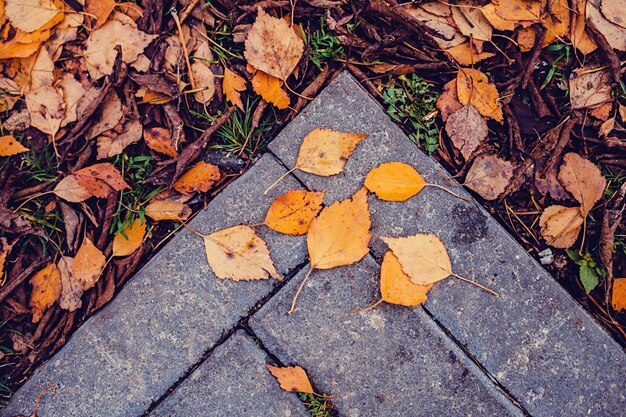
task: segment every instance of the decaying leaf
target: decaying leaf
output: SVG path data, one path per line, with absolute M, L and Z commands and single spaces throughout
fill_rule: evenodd
M 558 179 L 567 191 L 571 193 L 574 197 L 581 205 L 581 214 L 585 218 L 598 200 L 603 196 L 606 185 L 606 180 L 597 166 L 587 159 L 582 157 L 576 153 L 570 152 L 565 155 L 558 175 Z
M 60 197 L 69 202 L 82 202 L 93 196 L 90 192 L 78 182 L 77 178 L 73 175 L 68 175 L 59 182 L 55 187 L 52 192 L 59 197 Z
M 299 366 L 276 367 L 271 365 L 265 365 L 269 371 L 277 380 L 284 391 L 291 392 L 299 392 L 313 394 L 314 392 L 313 388 L 304 369 Z
M 469 41 L 455 46 L 446 50 L 459 65 L 464 66 L 470 66 L 474 64 L 489 58 L 495 56 L 495 53 L 483 51 L 479 53 L 473 45 Z
M 586 25 L 586 8 L 587 0 L 573 0 L 573 5 L 575 9 L 575 13 L 572 15 L 575 20 L 571 26 L 570 31 L 570 38 L 574 47 L 584 54 L 588 54 L 597 49 L 597 45 L 593 41 L 587 33 L 585 29 Z
M 224 72 L 224 76 L 222 86 L 226 99 L 234 105 L 243 111 L 244 109 L 243 104 L 241 100 L 241 96 L 240 92 L 246 90 L 246 83 L 245 79 L 236 73 L 232 71 L 225 67 Z
M 512 179 L 514 166 L 511 162 L 501 159 L 495 154 L 484 154 L 477 157 L 474 161 L 465 178 L 465 185 L 482 196 L 487 200 L 495 200 L 505 191 L 506 187 Z
M 145 215 L 157 221 L 162 220 L 187 220 L 191 213 L 191 208 L 182 202 L 167 200 L 161 200 L 157 201 L 151 202 L 145 207 Z
M 5 0 L 4 5 L 4 13 L 14 27 L 25 32 L 33 32 L 43 26 L 58 15 L 60 11 L 52 0 Z
M 485 17 L 480 9 L 476 7 L 468 1 L 460 1 L 456 7 L 451 7 L 452 16 L 453 20 L 456 24 L 458 30 L 464 35 L 477 40 L 490 41 L 492 35 L 493 29 L 489 22 Z
M 405 201 L 420 192 L 425 187 L 426 183 L 420 174 L 411 166 L 407 164 L 399 162 L 384 163 L 370 171 L 367 176 L 364 183 L 365 187 L 379 198 L 386 201 Z
M 304 190 L 291 190 L 274 200 L 268 211 L 264 221 L 265 225 L 278 232 L 290 235 L 302 235 L 306 234 L 312 221 L 322 209 L 322 204 L 325 192 L 312 192 Z
M 434 283 L 444 279 L 453 274 L 450 259 L 443 243 L 438 237 L 432 234 L 417 234 L 412 236 L 394 238 L 390 237 L 381 237 L 382 240 L 389 245 L 390 249 L 397 258 L 402 267 L 402 269 L 409 277 L 412 283 L 419 285 L 426 285 Z
M 540 222 L 541 234 L 549 245 L 558 248 L 567 248 L 572 246 L 576 241 L 585 218 L 581 214 L 579 207 L 568 207 L 557 205 L 552 205 L 545 209 L 540 218 Z
M 468 68 L 463 68 L 458 71 L 456 80 L 458 100 L 464 105 L 470 103 L 484 116 L 492 118 L 502 124 L 503 118 L 502 106 L 499 101 L 499 95 L 495 85 L 489 82 L 486 75 L 479 70 Z
M 119 232 L 114 236 L 113 243 L 112 255 L 118 257 L 127 256 L 133 254 L 142 244 L 146 233 L 147 223 L 142 224 L 141 220 L 137 218 L 123 229 L 123 231 Z
M 113 11 L 115 7 L 115 0 L 85 0 L 85 12 L 93 17 L 95 21 L 94 29 L 101 27 L 106 21 L 109 16 Z
M 77 282 L 72 273 L 73 258 L 66 256 L 62 256 L 57 263 L 57 267 L 59 271 L 61 282 L 61 295 L 59 299 L 59 303 L 60 307 L 69 311 L 74 311 L 81 307 L 82 303 L 81 299 L 83 292 L 81 284 Z
M 71 273 L 83 290 L 87 290 L 93 287 L 98 280 L 106 263 L 106 258 L 102 253 L 93 243 L 89 238 L 85 237 L 81 246 L 77 252 L 72 262 Z
M 442 92 L 437 100 L 436 106 L 441 113 L 442 120 L 446 122 L 449 116 L 458 110 L 463 106 L 458 99 L 457 90 L 457 82 L 455 78 L 444 85 Z
M 541 16 L 542 3 L 534 0 L 494 0 L 493 3 L 495 6 L 494 11 L 500 18 L 511 21 L 539 21 Z
M 281 80 L 257 69 L 252 79 L 253 90 L 269 103 L 273 104 L 277 109 L 284 109 L 288 107 L 290 103 L 289 95 L 281 88 Z
M 447 133 L 450 137 L 454 146 L 459 150 L 466 161 L 470 160 L 473 153 L 487 138 L 488 132 L 488 128 L 485 120 L 472 104 L 467 104 L 449 116 L 445 128 Z
M 616 278 L 613 283 L 612 302 L 612 306 L 615 311 L 619 312 L 626 309 L 626 278 Z
M 371 236 L 369 232 L 371 224 L 367 200 L 367 190 L 362 187 L 352 198 L 341 201 L 337 201 L 322 210 L 318 217 L 314 219 L 310 226 L 307 238 L 308 251 L 312 269 L 328 269 L 340 266 L 352 264 L 362 259 L 369 251 L 369 243 Z
M 209 63 L 198 59 L 191 64 L 191 70 L 195 83 L 196 92 L 194 93 L 194 97 L 198 102 L 206 105 L 211 101 L 216 91 L 215 82 L 215 76 Z
M 76 171 L 74 175 L 78 183 L 92 195 L 99 198 L 106 198 L 110 194 L 130 187 L 123 179 L 119 170 L 110 163 L 98 163 Z
M 123 125 L 124 131 L 120 133 L 113 131 L 105 133 L 97 138 L 97 159 L 109 158 L 120 154 L 128 146 L 140 140 L 142 136 L 142 123 L 137 119 L 130 119 Z
M 171 133 L 168 129 L 161 127 L 152 127 L 144 129 L 144 139 L 149 148 L 155 151 L 171 157 L 176 157 L 178 153 L 172 142 Z
M 606 70 L 585 68 L 581 68 L 573 71 L 572 75 L 569 80 L 570 98 L 572 109 L 579 109 L 592 107 L 605 102 L 611 100 L 611 76 L 610 71 Z
M 270 277 L 280 280 L 281 278 L 273 263 L 266 243 L 251 226 L 241 225 L 221 230 L 203 237 L 205 246 L 208 264 L 219 279 L 230 279 L 236 281 L 266 279 Z
M 196 192 L 207 192 L 219 179 L 221 174 L 218 167 L 212 164 L 200 161 L 187 171 L 181 177 L 173 186 L 174 189 L 182 194 L 192 194 Z
M 304 43 L 285 20 L 270 16 L 259 8 L 257 17 L 248 34 L 245 43 L 244 55 L 249 64 L 266 73 L 281 80 L 285 81 L 293 71 L 301 57 L 304 50 Z
M 626 51 L 626 32 L 624 16 L 625 12 L 623 8 L 616 14 L 611 15 L 611 8 L 603 7 L 603 12 L 601 12 L 601 0 L 588 0 L 586 8 L 586 16 L 604 36 L 611 47 L 620 51 Z M 605 10 L 608 11 L 610 16 L 615 20 L 621 20 L 621 26 L 614 23 L 606 17 Z M 618 0 L 611 0 L 612 3 L 620 3 Z M 609 2 L 603 1 L 603 5 Z M 618 5 L 616 4 L 612 7 L 618 7 Z M 623 7 L 623 1 L 621 1 Z
M 392 251 L 388 251 L 385 255 L 381 266 L 380 279 L 380 289 L 382 300 L 392 304 L 407 306 L 416 306 L 426 301 L 428 292 L 434 284 L 418 285 L 412 282 L 410 278 L 403 270 L 398 258 L 394 255 Z
M 34 274 L 30 281 L 32 287 L 31 296 L 29 304 L 32 310 L 32 323 L 38 323 L 44 312 L 58 300 L 61 294 L 61 277 L 57 267 L 54 263 L 50 263 Z
M 19 99 L 21 95 L 21 90 L 19 86 L 12 80 L 8 78 L 0 77 L 0 91 L 2 91 L 2 96 L 0 102 L 0 112 L 5 112 L 12 109 L 15 104 Z
M 10 156 L 18 154 L 23 152 L 27 152 L 29 149 L 23 146 L 14 136 L 10 135 L 0 136 L 0 157 L 5 156 Z
M 362 134 L 343 132 L 322 128 L 317 128 L 308 133 L 305 137 L 300 148 L 296 163 L 296 168 L 302 171 L 321 176 L 331 176 L 340 173 L 356 147 L 360 142 L 368 136 L 367 134 Z
M 107 95 L 101 107 L 101 111 L 96 121 L 88 128 L 86 135 L 87 139 L 92 139 L 107 131 L 114 129 L 120 122 L 123 116 L 122 107 L 122 103 L 116 91 L 113 91 Z

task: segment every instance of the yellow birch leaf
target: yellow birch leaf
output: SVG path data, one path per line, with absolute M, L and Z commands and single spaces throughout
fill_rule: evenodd
M 619 312 L 626 309 L 626 278 L 616 278 L 613 283 L 612 300 L 612 306 L 615 311 Z
M 302 171 L 321 176 L 331 176 L 340 173 L 348 160 L 359 143 L 369 135 L 362 134 L 343 132 L 322 128 L 317 128 L 308 133 L 305 137 L 301 145 L 296 163 L 296 168 Z
M 299 392 L 313 394 L 314 391 L 306 373 L 300 366 L 277 367 L 270 365 L 265 365 L 269 371 L 277 380 L 284 391 L 289 392 Z
M 516 21 L 539 21 L 541 14 L 542 2 L 533 0 L 495 0 L 491 3 L 495 4 L 494 12 L 501 18 L 505 20 Z
M 144 129 L 144 139 L 149 148 L 155 151 L 171 157 L 176 157 L 178 153 L 171 140 L 171 133 L 168 129 L 161 127 L 152 127 Z
M 412 283 L 419 285 L 426 285 L 434 283 L 444 279 L 453 274 L 450 259 L 443 243 L 438 237 L 432 234 L 418 234 L 411 236 L 394 238 L 390 237 L 380 237 L 384 242 L 388 244 L 394 255 L 398 258 L 403 270 L 409 277 Z
M 52 0 L 4 0 L 5 11 L 5 15 L 14 27 L 25 32 L 32 32 L 40 28 L 58 15 L 60 11 Z
M 362 259 L 369 251 L 369 244 L 371 236 L 369 232 L 371 224 L 367 200 L 367 190 L 363 188 L 350 198 L 342 201 L 337 201 L 322 210 L 318 217 L 311 223 L 307 237 L 307 243 L 311 265 L 311 269 L 328 269 L 340 266 L 352 264 Z
M 273 263 L 266 243 L 251 226 L 240 225 L 221 230 L 203 237 L 205 246 L 208 264 L 219 279 L 230 279 L 235 281 L 267 279 L 269 277 L 282 280 Z
M 145 215 L 157 221 L 164 220 L 187 220 L 191 213 L 190 207 L 181 202 L 166 200 L 161 200 L 157 201 L 151 202 L 145 207 Z
M 392 251 L 388 251 L 385 255 L 381 266 L 380 279 L 380 288 L 382 299 L 388 303 L 412 307 L 421 304 L 427 300 L 427 292 L 432 288 L 433 284 L 421 285 L 414 284 L 403 270 L 399 261 Z
M 95 18 L 96 22 L 93 28 L 96 29 L 102 26 L 106 21 L 109 16 L 113 11 L 115 7 L 115 0 L 86 0 L 84 8 L 85 12 Z
M 244 55 L 249 64 L 270 75 L 284 81 L 291 74 L 301 57 L 304 50 L 304 43 L 285 20 L 270 16 L 259 8 L 257 18 L 248 33 L 245 43 Z
M 112 252 L 113 256 L 127 256 L 133 254 L 142 244 L 146 233 L 147 223 L 145 222 L 141 225 L 141 221 L 138 217 L 134 222 L 126 226 L 123 231 L 119 232 L 114 236 Z
M 83 242 L 76 254 L 72 263 L 71 273 L 75 279 L 80 285 L 83 290 L 87 290 L 93 287 L 98 280 L 106 263 L 106 258 L 102 253 L 93 243 L 89 238 L 85 237 Z
M 182 194 L 192 194 L 196 192 L 207 192 L 219 179 L 221 174 L 218 167 L 212 164 L 200 161 L 182 175 L 181 178 L 174 183 L 173 188 Z
M 587 33 L 585 29 L 586 25 L 586 8 L 587 0 L 573 0 L 573 4 L 575 11 L 573 14 L 574 20 L 571 25 L 570 30 L 570 38 L 573 46 L 584 54 L 588 54 L 597 49 L 597 46 Z
M 479 52 L 468 42 L 464 42 L 464 43 L 457 45 L 446 50 L 459 65 L 464 66 L 470 66 L 483 60 L 492 57 L 496 55 L 491 52 Z
M 489 82 L 486 75 L 479 70 L 468 68 L 463 68 L 458 71 L 457 76 L 457 92 L 460 103 L 464 105 L 470 103 L 484 116 L 492 118 L 501 123 L 503 122 L 502 104 L 498 101 L 499 95 L 495 85 Z
M 384 163 L 370 171 L 367 176 L 364 184 L 367 189 L 375 194 L 379 199 L 387 201 L 405 201 L 420 192 L 424 187 L 426 183 L 419 173 L 411 166 L 405 163 L 397 162 Z
M 311 192 L 304 190 L 291 190 L 274 200 L 268 211 L 264 221 L 265 225 L 278 232 L 290 235 L 305 235 L 309 229 L 311 223 L 322 209 L 322 204 L 325 192 Z
M 32 287 L 31 296 L 29 304 L 32 310 L 32 323 L 38 323 L 44 312 L 58 300 L 61 294 L 61 279 L 59 271 L 57 267 L 54 263 L 50 263 L 45 267 L 34 274 L 30 281 Z
M 253 90 L 269 103 L 273 104 L 277 109 L 284 109 L 288 107 L 290 103 L 289 95 L 281 88 L 281 83 L 279 79 L 257 69 L 252 79 Z
M 244 109 L 242 101 L 240 92 L 246 90 L 246 83 L 245 79 L 236 73 L 232 71 L 225 67 L 224 72 L 224 76 L 222 85 L 225 96 L 227 100 L 237 107 L 243 111 Z
M 603 196 L 606 185 L 606 180 L 597 166 L 587 159 L 582 157 L 576 153 L 570 152 L 563 157 L 563 163 L 560 168 L 558 176 L 559 181 L 574 197 L 581 205 L 581 213 L 584 218 L 591 211 L 595 203 Z
M 568 248 L 574 245 L 577 239 L 584 220 L 579 207 L 568 207 L 557 205 L 553 205 L 545 208 L 540 218 L 540 223 L 541 233 L 547 243 L 556 248 Z
M 0 156 L 8 156 L 15 155 L 20 153 L 27 152 L 29 149 L 25 147 L 19 142 L 11 135 L 0 136 Z

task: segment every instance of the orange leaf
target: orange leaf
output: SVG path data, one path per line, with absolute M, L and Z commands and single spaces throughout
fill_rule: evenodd
M 246 90 L 246 84 L 245 79 L 236 73 L 232 71 L 225 67 L 224 72 L 223 85 L 222 85 L 225 96 L 228 101 L 235 105 L 243 111 L 244 109 L 243 104 L 241 98 L 240 92 Z
M 281 83 L 279 79 L 263 72 L 264 71 L 257 70 L 252 79 L 253 90 L 258 94 L 266 101 L 274 105 L 279 109 L 284 109 L 288 107 L 290 103 L 289 95 L 281 88 Z
M 329 176 L 339 174 L 359 143 L 369 135 L 362 134 L 343 132 L 322 128 L 318 128 L 309 132 L 305 137 L 301 145 L 296 163 L 296 168 L 302 171 L 321 176 Z
M 71 273 L 75 279 L 80 285 L 83 290 L 87 290 L 93 287 L 98 280 L 106 263 L 106 258 L 102 253 L 93 243 L 89 238 L 85 237 L 83 242 L 76 254 L 72 263 Z
M 313 388 L 304 369 L 298 366 L 278 367 L 270 365 L 265 365 L 269 371 L 277 380 L 284 391 L 291 392 L 299 392 L 313 394 L 314 392 Z
M 84 8 L 86 13 L 90 14 L 95 18 L 96 22 L 94 29 L 101 27 L 106 21 L 109 16 L 113 11 L 115 7 L 115 0 L 86 0 Z
M 436 107 L 440 110 L 442 119 L 445 122 L 449 116 L 458 110 L 464 105 L 459 102 L 457 92 L 457 82 L 455 78 L 444 85 L 442 92 L 437 100 Z
M 118 170 L 110 163 L 100 163 L 79 170 L 73 174 L 80 185 L 95 197 L 104 198 L 108 197 L 112 192 L 119 191 L 130 187 L 124 180 Z
M 484 116 L 492 118 L 501 123 L 503 122 L 502 106 L 498 100 L 499 95 L 495 85 L 489 82 L 486 75 L 479 70 L 468 68 L 463 68 L 458 71 L 457 76 L 457 92 L 460 103 L 464 105 L 470 103 Z
M 612 302 L 613 309 L 617 312 L 619 312 L 626 309 L 626 278 L 616 278 L 613 283 Z
M 162 220 L 185 220 L 191 215 L 191 208 L 182 202 L 167 200 L 160 200 L 158 201 L 150 202 L 145 209 L 145 215 L 157 221 Z
M 427 292 L 432 288 L 433 284 L 422 285 L 418 285 L 412 282 L 409 277 L 403 270 L 399 261 L 392 251 L 388 251 L 385 255 L 381 266 L 380 281 L 380 288 L 382 299 L 389 303 L 406 306 L 415 306 L 421 304 L 427 300 Z
M 604 190 L 606 187 L 606 180 L 597 166 L 587 159 L 582 157 L 576 153 L 570 152 L 565 155 L 558 176 L 559 181 L 574 197 L 581 205 L 581 213 L 584 218 L 591 211 L 594 205 L 604 194 Z
M 186 172 L 181 177 L 173 186 L 175 190 L 183 194 L 191 194 L 195 192 L 206 192 L 220 179 L 220 172 L 218 167 L 212 164 L 200 161 Z
M 313 220 L 309 229 L 307 240 L 311 269 L 328 269 L 340 266 L 352 264 L 362 259 L 370 251 L 368 246 L 371 236 L 369 232 L 371 224 L 367 200 L 367 190 L 362 187 L 352 198 L 341 201 L 337 201 L 322 210 L 318 217 Z
M 147 223 L 141 224 L 141 221 L 138 217 L 134 222 L 126 226 L 123 231 L 119 232 L 114 236 L 112 252 L 113 256 L 127 256 L 133 254 L 142 245 L 144 237 L 146 233 Z
M 325 192 L 311 192 L 303 190 L 291 190 L 274 200 L 267 213 L 264 223 L 272 229 L 281 233 L 292 235 L 302 235 L 306 234 L 312 221 L 322 209 L 322 204 Z
M 266 243 L 251 226 L 240 225 L 218 231 L 209 235 L 203 236 L 208 263 L 217 277 L 221 279 L 230 279 L 236 281 L 266 279 L 270 276 L 280 281 L 281 278 L 273 263 Z
M 0 136 L 0 156 L 9 156 L 25 152 L 27 152 L 29 149 L 25 147 L 19 142 L 11 135 Z
M 32 287 L 31 296 L 29 304 L 32 310 L 32 323 L 38 323 L 46 309 L 53 305 L 59 298 L 61 294 L 61 279 L 59 271 L 55 263 L 51 263 L 33 275 L 30 281 Z
M 468 41 L 448 49 L 445 51 L 448 53 L 462 66 L 470 66 L 483 60 L 494 56 L 495 54 L 491 52 L 478 52 Z
M 540 218 L 540 222 L 541 234 L 549 245 L 558 248 L 570 248 L 576 241 L 584 221 L 584 218 L 580 211 L 580 207 L 566 207 L 558 205 L 552 205 L 545 209 Z
M 424 187 L 426 183 L 419 173 L 411 166 L 407 164 L 399 162 L 384 163 L 370 171 L 367 176 L 364 184 L 367 189 L 375 194 L 379 199 L 387 201 L 405 201 L 420 192 Z
M 144 139 L 149 148 L 155 151 L 171 157 L 176 157 L 178 153 L 171 141 L 171 133 L 168 129 L 161 127 L 152 127 L 144 129 Z

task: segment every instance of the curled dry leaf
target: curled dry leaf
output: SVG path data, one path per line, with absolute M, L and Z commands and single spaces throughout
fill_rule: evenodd
M 474 161 L 465 178 L 465 185 L 480 195 L 487 200 L 495 200 L 503 193 L 513 176 L 514 165 L 510 162 L 502 159 L 495 154 L 479 155 Z
M 446 132 L 450 137 L 454 146 L 459 150 L 466 161 L 470 160 L 474 152 L 487 138 L 488 132 L 488 128 L 485 120 L 472 104 L 467 104 L 449 116 L 445 128 Z
M 59 197 L 69 202 L 82 202 L 93 196 L 90 192 L 78 182 L 77 178 L 73 175 L 69 175 L 61 180 L 55 187 L 52 192 Z
M 44 312 L 58 300 L 61 294 L 61 278 L 60 273 L 57 267 L 54 263 L 50 263 L 42 269 L 34 274 L 30 281 L 32 287 L 31 296 L 29 304 L 32 310 L 32 323 L 38 323 Z
M 181 202 L 166 200 L 161 200 L 157 201 L 151 202 L 145 207 L 145 215 L 156 221 L 165 220 L 187 220 L 191 213 L 190 207 Z
M 273 263 L 266 243 L 251 226 L 240 225 L 218 231 L 209 235 L 203 236 L 208 263 L 217 277 L 221 279 L 230 279 L 235 281 L 267 279 L 269 277 L 282 280 Z
M 123 179 L 120 172 L 110 163 L 99 163 L 76 171 L 74 174 L 78 183 L 92 195 L 99 198 L 106 198 L 112 193 L 126 189 L 131 187 Z
M 71 273 L 76 281 L 81 286 L 82 290 L 87 290 L 93 287 L 98 280 L 106 263 L 106 259 L 102 252 L 97 248 L 89 238 L 85 237 L 81 246 L 77 252 L 72 262 Z
M 597 166 L 587 159 L 582 157 L 576 153 L 569 152 L 565 155 L 558 175 L 558 179 L 567 191 L 571 193 L 576 200 L 581 204 L 581 214 L 585 218 L 598 200 L 603 196 L 606 185 L 606 180 Z
M 264 221 L 265 225 L 278 232 L 290 235 L 302 235 L 306 234 L 312 221 L 322 209 L 322 204 L 325 192 L 312 192 L 304 190 L 291 190 L 274 200 L 268 211 Z
M 281 83 L 279 79 L 257 69 L 252 79 L 253 90 L 269 103 L 273 104 L 277 109 L 284 109 L 288 107 L 290 103 L 289 95 L 281 88 Z
M 464 105 L 471 103 L 482 116 L 489 117 L 501 123 L 503 122 L 503 115 L 502 106 L 498 100 L 499 95 L 495 85 L 489 82 L 486 75 L 479 70 L 468 68 L 463 68 L 458 71 L 456 80 L 457 82 L 457 93 L 459 102 Z
M 123 126 L 124 130 L 121 134 L 114 131 L 104 133 L 97 138 L 97 159 L 109 158 L 120 154 L 127 146 L 140 140 L 142 136 L 142 123 L 137 119 L 130 119 Z
M 296 168 L 302 171 L 321 176 L 328 176 L 335 175 L 341 172 L 346 163 L 359 143 L 369 135 L 362 134 L 343 132 L 322 128 L 317 128 L 308 133 L 305 137 L 300 148 L 296 163 Z
M 240 92 L 246 90 L 246 83 L 245 79 L 236 73 L 227 68 L 224 68 L 224 76 L 222 86 L 226 99 L 241 110 L 244 110 Z
M 269 371 L 277 380 L 284 391 L 291 392 L 299 392 L 313 394 L 314 392 L 313 388 L 304 369 L 299 366 L 277 367 L 270 365 L 265 365 Z
M 612 300 L 611 304 L 616 313 L 626 309 L 626 278 L 616 278 L 613 283 Z
M 73 258 L 66 256 L 61 256 L 57 264 L 60 276 L 62 289 L 60 298 L 59 299 L 59 304 L 61 308 L 71 312 L 76 310 L 81 307 L 82 303 L 81 299 L 83 292 L 81 284 L 77 282 L 72 273 Z
M 10 135 L 0 136 L 0 157 L 5 156 L 10 156 L 25 152 L 27 152 L 29 149 L 23 146 L 14 136 Z
M 289 25 L 285 20 L 270 16 L 259 8 L 257 17 L 248 34 L 245 43 L 244 58 L 255 68 L 281 80 L 285 81 L 292 72 L 300 59 L 304 50 L 304 42 Z
M 369 232 L 371 224 L 367 200 L 367 190 L 362 187 L 352 198 L 341 201 L 337 201 L 322 210 L 318 217 L 311 223 L 307 237 L 307 245 L 312 269 L 328 269 L 340 266 L 352 264 L 362 259 L 369 251 L 369 244 L 371 236 Z
M 597 49 L 597 46 L 587 33 L 585 29 L 586 25 L 586 8 L 587 0 L 576 0 L 572 3 L 575 9 L 573 15 L 572 15 L 575 20 L 570 30 L 570 38 L 574 47 L 584 54 L 588 54 Z
M 481 11 L 485 17 L 489 22 L 496 30 L 505 31 L 514 31 L 517 25 L 517 20 L 508 20 L 504 19 L 498 15 L 495 11 L 497 6 L 493 3 L 489 3 L 481 7 Z
M 4 13 L 14 27 L 25 32 L 33 32 L 40 28 L 53 19 L 61 12 L 52 0 L 5 0 L 4 5 Z
M 146 234 L 147 224 L 145 221 L 142 225 L 141 219 L 137 218 L 123 229 L 114 236 L 113 243 L 112 255 L 118 257 L 127 256 L 133 254 L 142 244 Z
M 385 255 L 381 266 L 380 279 L 380 289 L 382 300 L 389 303 L 406 306 L 416 306 L 426 301 L 428 291 L 432 288 L 433 284 L 419 285 L 412 282 L 410 278 L 403 270 L 398 258 L 394 255 L 392 251 L 388 251 Z
M 153 127 L 144 129 L 144 139 L 149 148 L 155 151 L 171 157 L 176 157 L 178 153 L 173 144 L 171 138 L 171 133 L 168 129 L 161 127 Z
M 371 192 L 375 193 L 379 199 L 387 201 L 405 201 L 420 192 L 425 187 L 426 183 L 420 174 L 411 166 L 405 163 L 397 162 L 389 162 L 380 165 L 369 172 L 364 183 L 365 187 Z
M 603 70 L 587 68 L 582 68 L 574 70 L 569 80 L 570 100 L 572 109 L 580 109 L 592 107 L 612 99 L 611 94 L 611 75 L 609 70 Z
M 540 218 L 540 222 L 541 234 L 549 245 L 558 248 L 566 248 L 571 247 L 575 243 L 577 239 L 584 220 L 579 207 L 568 207 L 557 205 L 552 205 L 545 209 Z
M 436 236 L 432 234 L 415 234 L 417 235 L 396 238 L 388 237 L 381 237 L 382 240 L 389 245 L 390 249 L 397 258 L 403 270 L 409 277 L 412 283 L 419 285 L 426 285 L 434 283 L 444 279 L 453 274 L 450 260 L 443 242 Z
M 221 174 L 218 167 L 212 164 L 200 161 L 182 175 L 180 179 L 176 181 L 173 187 L 175 190 L 183 194 L 191 194 L 197 192 L 207 192 L 219 179 Z

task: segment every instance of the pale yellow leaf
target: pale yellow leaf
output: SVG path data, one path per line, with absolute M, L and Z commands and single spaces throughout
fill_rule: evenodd
M 558 248 L 568 248 L 574 245 L 577 239 L 584 220 L 579 207 L 568 207 L 557 205 L 552 205 L 545 209 L 540 218 L 540 222 L 541 234 L 549 245 Z
M 164 220 L 187 220 L 191 213 L 190 207 L 181 202 L 166 200 L 161 200 L 157 201 L 151 202 L 145 207 L 145 215 L 157 221 Z
M 565 155 L 558 176 L 559 181 L 564 187 L 581 205 L 581 213 L 584 218 L 590 212 L 597 201 L 603 196 L 606 185 L 606 180 L 597 166 L 587 159 L 582 157 L 576 153 L 570 152 Z
M 58 15 L 60 11 L 52 0 L 4 0 L 5 15 L 14 27 L 25 32 L 32 32 L 40 28 Z
M 86 200 L 93 195 L 84 187 L 80 185 L 78 181 L 74 175 L 68 175 L 59 182 L 53 190 L 52 192 L 59 197 L 60 197 L 69 202 L 81 202 Z
M 305 137 L 300 148 L 296 164 L 296 168 L 302 171 L 322 176 L 328 176 L 335 175 L 342 172 L 343 168 L 358 144 L 369 135 L 363 134 L 343 132 L 322 128 L 318 128 L 309 132 Z

